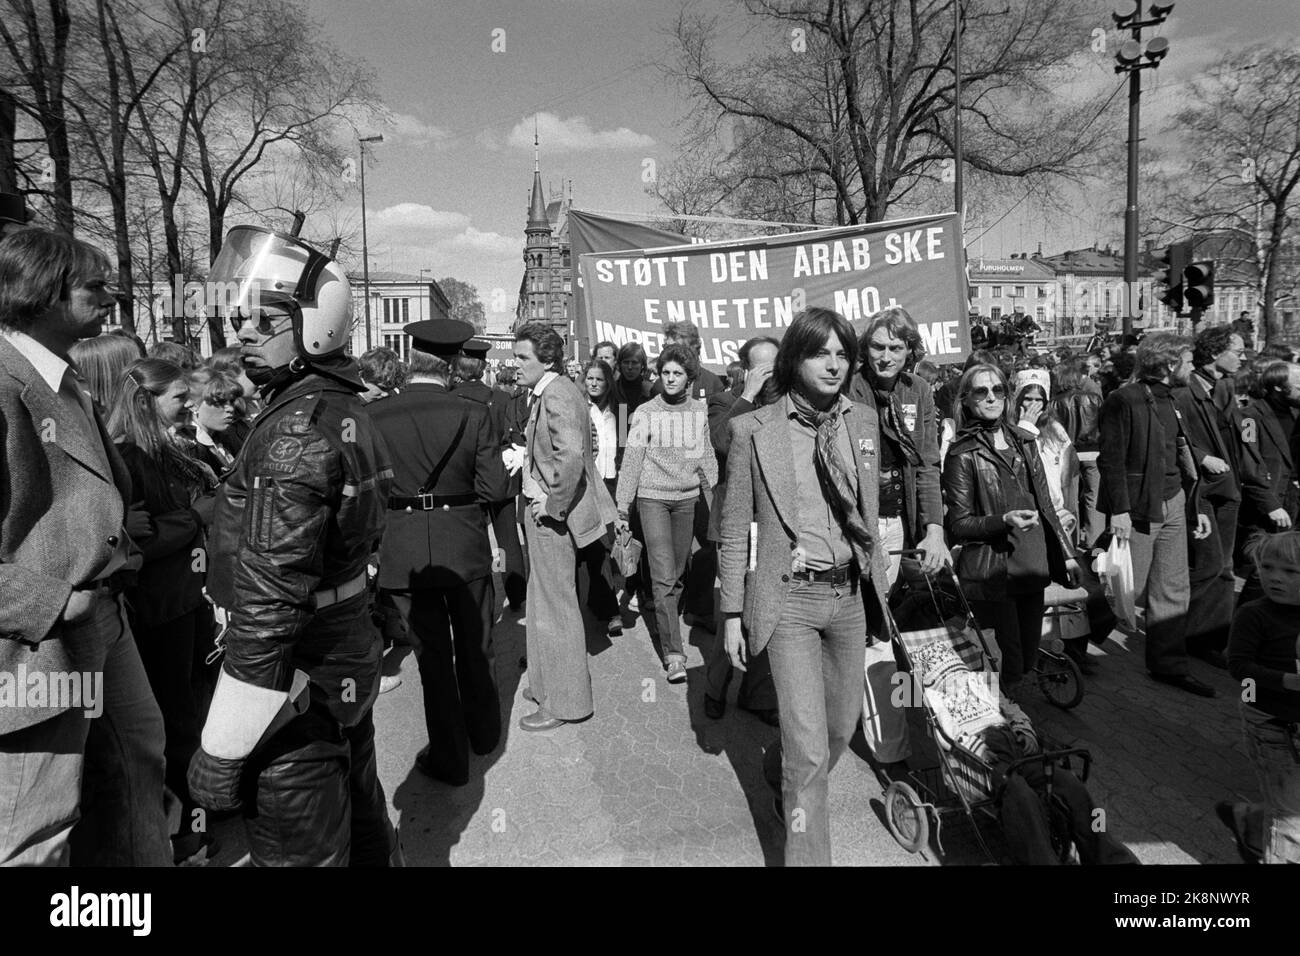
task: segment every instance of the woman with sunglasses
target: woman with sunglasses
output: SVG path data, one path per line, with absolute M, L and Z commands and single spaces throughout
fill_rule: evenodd
M 218 475 L 224 474 L 231 466 L 241 447 L 250 427 L 238 410 L 239 400 L 244 393 L 240 385 L 233 377 L 208 368 L 199 368 L 189 374 L 190 395 L 194 401 L 193 429 L 194 455 Z
M 1010 693 L 1034 666 L 1042 628 L 1045 587 L 1052 581 L 1074 587 L 1079 579 L 1079 567 L 1052 500 L 1045 471 L 1034 436 L 1013 424 L 1006 379 L 999 368 L 978 363 L 964 372 L 957 387 L 956 418 L 957 432 L 944 466 L 943 488 L 948 508 L 946 519 L 949 542 L 962 546 L 956 572 L 979 622 L 992 627 L 1002 656 L 1001 671 L 1003 689 Z

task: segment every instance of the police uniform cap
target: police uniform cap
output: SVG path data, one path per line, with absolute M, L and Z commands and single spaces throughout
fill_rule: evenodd
M 468 357 L 486 361 L 487 355 L 491 347 L 491 343 L 477 338 L 473 338 L 466 342 L 462 348 L 462 352 Z
M 0 193 L 0 222 L 10 222 L 25 226 L 27 222 L 27 212 L 25 198 L 22 194 L 8 193 Z
M 459 355 L 465 342 L 473 337 L 474 327 L 467 322 L 450 319 L 434 319 L 408 323 L 403 330 L 412 337 L 412 344 L 415 349 L 447 359 L 453 358 Z

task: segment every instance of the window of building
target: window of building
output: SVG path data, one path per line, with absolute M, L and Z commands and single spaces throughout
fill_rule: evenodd
M 999 285 L 991 286 L 991 296 L 994 298 L 1001 298 L 1003 295 L 1003 287 Z
M 1025 295 L 1025 286 L 1013 286 L 1013 296 L 1016 297 L 1023 298 Z
M 973 285 L 968 287 L 968 297 L 972 300 L 976 300 L 980 297 L 979 295 L 980 291 L 979 287 Z
M 571 294 L 572 290 L 572 282 L 570 278 L 565 278 L 563 281 L 563 292 L 567 294 Z
M 1045 308 L 1040 306 L 1035 309 L 1035 317 L 1036 321 L 1041 327 L 1046 320 L 1046 312 Z
M 1043 286 L 1037 286 L 1037 298 L 1042 299 L 1047 298 L 1047 287 Z
M 1002 314 L 1002 309 L 998 306 L 993 306 L 990 310 L 990 317 L 994 320 L 1000 319 Z
M 400 334 L 384 334 L 383 339 L 383 346 L 397 353 L 402 360 L 406 360 L 406 342 L 407 336 Z
M 1112 292 L 1110 288 L 1104 288 L 1104 306 L 1106 315 L 1110 315 L 1112 308 Z

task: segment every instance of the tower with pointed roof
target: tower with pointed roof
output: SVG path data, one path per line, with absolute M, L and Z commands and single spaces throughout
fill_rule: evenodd
M 570 199 L 564 195 L 558 200 L 547 201 L 540 170 L 539 137 L 535 126 L 534 143 L 534 173 L 528 211 L 523 254 L 525 267 L 516 312 L 516 327 L 530 321 L 547 321 L 566 339 L 570 333 L 572 278 L 566 217 Z

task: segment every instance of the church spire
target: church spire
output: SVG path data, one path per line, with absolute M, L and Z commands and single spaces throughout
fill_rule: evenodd
M 547 215 L 546 204 L 540 172 L 540 162 L 539 141 L 536 117 L 534 138 L 535 154 L 535 167 L 528 221 L 525 233 L 540 232 L 551 233 L 551 226 Z

